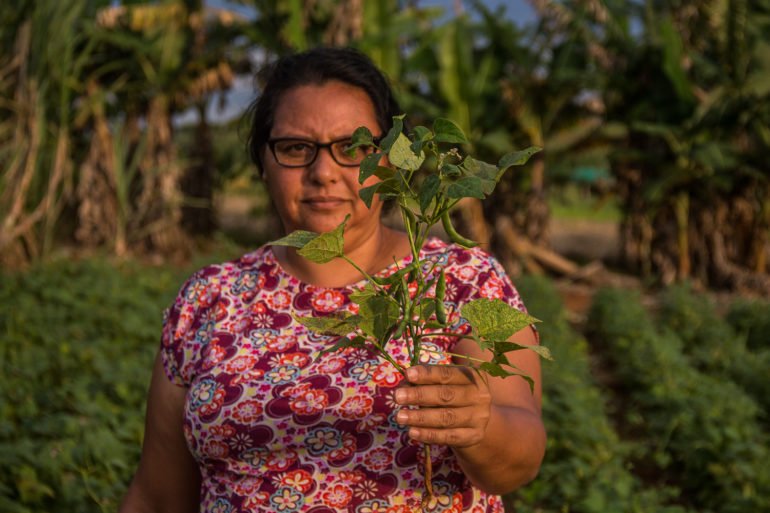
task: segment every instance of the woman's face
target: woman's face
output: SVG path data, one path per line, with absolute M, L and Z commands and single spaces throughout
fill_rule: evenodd
M 380 223 L 381 202 L 376 196 L 369 210 L 357 194 L 361 188 L 374 184 L 378 179 L 372 176 L 362 185 L 358 183 L 359 167 L 344 167 L 335 162 L 327 148 L 319 149 L 314 162 L 307 166 L 298 168 L 286 168 L 277 163 L 269 147 L 263 149 L 264 176 L 268 190 L 287 233 L 299 229 L 320 232 L 332 230 L 350 213 L 351 217 L 346 226 L 346 235 L 357 233 L 365 236 L 374 232 Z M 331 81 L 318 85 L 303 85 L 289 90 L 283 94 L 277 106 L 270 139 L 295 138 L 326 143 L 351 136 L 357 127 L 366 126 L 375 136 L 381 136 L 372 102 L 362 89 L 337 81 Z

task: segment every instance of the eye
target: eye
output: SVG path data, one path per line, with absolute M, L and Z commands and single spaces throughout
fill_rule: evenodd
M 342 158 L 346 160 L 359 160 L 368 153 L 367 148 L 361 146 L 353 148 L 352 141 L 350 140 L 346 140 L 335 144 L 337 152 L 340 156 Z
M 280 152 L 290 154 L 302 154 L 309 153 L 313 151 L 313 145 L 306 142 L 300 141 L 285 141 L 276 146 Z

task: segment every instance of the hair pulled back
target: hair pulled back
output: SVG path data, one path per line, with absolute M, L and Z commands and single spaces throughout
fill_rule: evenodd
M 386 77 L 365 54 L 350 48 L 324 48 L 312 49 L 304 52 L 283 57 L 262 69 L 259 74 L 264 84 L 261 94 L 250 108 L 251 118 L 248 139 L 248 150 L 251 160 L 261 169 L 261 153 L 269 138 L 274 122 L 275 111 L 283 95 L 293 88 L 306 85 L 320 85 L 330 81 L 339 81 L 362 89 L 371 100 L 379 127 L 383 134 L 391 127 L 392 117 L 402 113 Z

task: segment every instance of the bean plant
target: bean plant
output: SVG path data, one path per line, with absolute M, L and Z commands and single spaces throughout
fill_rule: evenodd
M 394 201 L 400 211 L 411 249 L 412 261 L 386 277 L 370 276 L 344 253 L 344 232 L 348 216 L 332 231 L 321 233 L 297 230 L 271 244 L 295 247 L 299 254 L 320 265 L 339 257 L 357 269 L 366 279 L 363 287 L 350 295 L 350 300 L 358 305 L 358 313 L 345 312 L 323 317 L 296 317 L 297 321 L 311 330 L 340 338 L 324 352 L 332 352 L 349 347 L 364 348 L 390 363 L 404 376 L 407 367 L 419 364 L 425 341 L 436 336 L 469 337 L 490 354 L 489 361 L 462 356 L 464 364 L 481 374 L 499 377 L 518 376 L 528 381 L 531 389 L 535 386 L 531 378 L 509 362 L 506 355 L 513 351 L 526 349 L 550 359 L 549 351 L 544 346 L 519 344 L 508 340 L 515 332 L 540 321 L 498 299 L 476 299 L 461 307 L 459 322 L 448 322 L 455 312 L 448 312 L 444 300 L 446 281 L 443 269 L 435 273 L 436 262 L 430 259 L 420 260 L 420 250 L 427 238 L 430 228 L 440 222 L 451 241 L 469 249 L 477 244 L 457 233 L 452 223 L 449 212 L 464 198 L 484 199 L 491 194 L 504 172 L 512 167 L 524 165 L 541 148 L 533 147 L 504 155 L 495 166 L 463 154 L 460 146 L 468 142 L 462 130 L 449 119 L 435 119 L 432 129 L 417 125 L 408 137 L 404 132 L 404 115 L 393 117 L 393 126 L 382 140 L 375 139 L 366 127 L 357 128 L 352 137 L 348 152 L 366 151 L 367 155 L 360 164 L 359 183 L 374 175 L 380 179 L 376 184 L 361 189 L 359 195 L 369 209 L 376 193 L 381 199 Z M 432 499 L 430 446 L 425 444 L 425 483 L 424 506 Z M 390 350 L 396 340 L 408 348 L 409 366 L 398 363 Z M 467 323 L 470 327 L 470 333 L 458 330 Z M 380 165 L 385 155 L 390 165 Z

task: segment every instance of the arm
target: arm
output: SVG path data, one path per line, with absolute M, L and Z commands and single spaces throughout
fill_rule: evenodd
M 541 386 L 539 357 L 533 351 L 521 350 L 510 354 L 508 360 L 535 380 L 534 395 L 527 382 L 518 377 L 498 378 L 482 376 L 461 368 L 437 365 L 412 367 L 408 372 L 408 382 L 415 386 L 399 388 L 397 399 L 400 404 L 422 406 L 416 410 L 401 409 L 397 417 L 400 423 L 410 426 L 410 436 L 420 442 L 446 444 L 452 447 L 465 474 L 475 486 L 490 493 L 502 494 L 514 490 L 535 478 L 544 455 L 546 436 L 540 413 Z M 455 346 L 456 353 L 476 358 L 489 358 L 473 341 L 464 339 Z M 525 329 L 513 335 L 510 340 L 521 344 L 537 344 L 537 339 L 533 330 Z
M 148 398 L 145 426 L 145 434 L 140 463 L 128 490 L 119 509 L 119 513 L 191 513 L 199 510 L 199 498 L 200 476 L 197 464 L 188 450 L 183 433 L 182 422 L 186 388 L 173 385 L 165 375 L 159 354 L 155 362 Z

